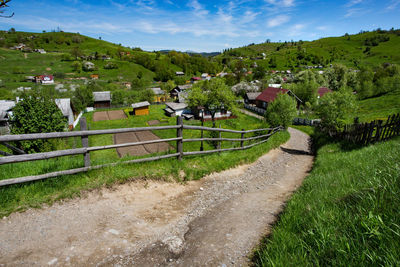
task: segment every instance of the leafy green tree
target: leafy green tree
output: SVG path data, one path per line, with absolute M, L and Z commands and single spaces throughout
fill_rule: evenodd
M 223 79 L 216 78 L 209 81 L 204 81 L 194 84 L 192 88 L 188 91 L 188 95 L 187 100 L 188 106 L 195 109 L 200 106 L 204 107 L 205 111 L 210 112 L 212 119 L 214 128 L 215 126 L 215 114 L 218 109 L 223 105 L 224 109 L 229 110 L 233 113 L 236 111 L 236 106 L 235 97 L 233 93 L 227 85 L 225 84 Z
M 28 95 L 28 94 L 23 93 L 20 100 L 16 105 L 13 110 L 11 134 L 24 134 L 35 133 L 58 132 L 63 131 L 66 126 L 66 120 L 61 112 L 55 103 L 54 99 L 48 97 L 37 92 L 34 92 Z M 39 152 L 50 150 L 54 147 L 54 142 L 46 140 L 35 140 L 31 141 L 24 141 L 18 142 L 18 146 L 28 153 Z
M 332 68 L 325 72 L 325 75 L 328 83 L 328 87 L 333 90 L 336 91 L 342 88 L 346 87 L 347 83 L 348 70 L 346 66 L 339 64 L 334 64 Z
M 270 125 L 274 127 L 279 126 L 283 126 L 286 130 L 292 122 L 297 113 L 296 104 L 296 100 L 292 97 L 287 94 L 279 94 L 273 102 L 268 105 L 265 115 L 266 120 Z
M 73 47 L 70 52 L 71 55 L 76 59 L 78 59 L 81 55 L 82 57 L 83 53 L 80 48 L 76 46 L 77 47 Z
M 93 106 L 94 102 L 93 97 L 93 86 L 81 86 L 76 89 L 72 98 L 72 103 L 75 110 L 79 112 L 80 111 L 84 110 L 85 108 L 89 106 Z
M 73 71 L 78 72 L 76 73 L 80 73 L 82 70 L 82 66 L 81 62 L 77 61 L 75 61 L 72 63 L 72 67 Z
M 357 105 L 354 94 L 349 90 L 341 89 L 341 90 L 328 94 L 327 94 L 319 100 L 319 102 L 314 109 L 321 120 L 321 126 L 323 130 L 330 133 L 341 128 L 346 122 L 346 121 L 357 108 Z
M 302 101 L 304 103 L 308 102 L 311 103 L 315 102 L 319 85 L 314 81 L 316 80 L 312 80 L 308 81 L 305 81 L 292 85 L 292 90 Z

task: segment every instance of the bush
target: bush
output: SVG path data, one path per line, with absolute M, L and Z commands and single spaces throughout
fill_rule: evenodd
M 65 77 L 65 73 L 61 72 L 56 72 L 52 75 L 54 75 L 54 77 L 62 79 L 66 78 Z
M 113 62 L 110 62 L 106 64 L 106 66 L 105 64 L 103 68 L 106 69 L 118 69 L 118 65 L 117 64 Z
M 297 113 L 296 106 L 296 100 L 292 97 L 287 94 L 280 94 L 273 102 L 268 105 L 265 115 L 267 121 L 272 127 L 283 126 L 286 130 L 292 122 Z
M 11 134 L 21 134 L 38 133 L 55 132 L 64 131 L 66 124 L 66 120 L 54 101 L 46 96 L 35 93 L 31 95 L 23 94 L 20 101 L 17 104 L 13 110 Z M 28 153 L 41 152 L 51 150 L 55 146 L 54 142 L 46 140 L 36 140 L 32 141 L 22 141 L 17 143 L 18 146 Z

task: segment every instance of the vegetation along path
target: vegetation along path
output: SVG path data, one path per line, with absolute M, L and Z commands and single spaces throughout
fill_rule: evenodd
M 78 199 L 64 201 L 42 209 L 33 209 L 20 213 L 15 213 L 0 220 L 0 265 L 18 266 L 22 265 L 31 266 L 55 265 L 60 266 L 132 266 L 188 266 L 247 265 L 250 252 L 270 230 L 271 225 L 277 218 L 290 194 L 297 189 L 312 166 L 313 157 L 309 155 L 309 137 L 296 129 L 290 129 L 291 139 L 279 149 L 273 150 L 261 157 L 253 164 L 241 166 L 222 172 L 212 174 L 198 181 L 193 181 L 183 184 L 149 181 L 138 181 L 90 192 Z

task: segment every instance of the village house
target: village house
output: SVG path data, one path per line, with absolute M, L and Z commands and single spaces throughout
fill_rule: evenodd
M 54 79 L 53 75 L 37 75 L 39 76 L 35 76 L 35 79 L 36 83 L 45 84 L 54 84 Z
M 91 74 L 90 76 L 92 80 L 98 80 L 99 79 L 99 75 L 97 74 Z
M 132 104 L 133 112 L 133 114 L 137 116 L 144 115 L 149 115 L 149 109 L 150 103 L 147 101 L 143 101 L 145 102 L 140 102 Z
M 95 70 L 95 64 L 91 62 L 87 61 L 88 62 L 84 62 L 82 66 L 83 68 L 83 70 L 87 71 L 91 71 Z
M 290 90 L 281 88 L 269 87 L 268 86 L 256 99 L 256 105 L 258 108 L 267 109 L 268 104 L 274 101 L 279 94 L 288 94 L 292 96 L 296 99 L 297 103 L 297 107 L 298 106 L 303 102 Z
M 167 116 L 173 117 L 178 116 L 182 116 L 185 114 L 191 114 L 191 110 L 189 108 L 188 110 L 188 105 L 185 103 L 181 103 L 167 102 L 166 104 L 166 108 L 164 109 Z
M 202 80 L 202 78 L 200 77 L 192 77 L 191 80 L 192 83 L 195 83 Z
M 104 91 L 100 92 L 93 92 L 94 104 L 94 108 L 110 108 L 111 106 L 111 92 L 109 91 Z
M 210 80 L 211 78 L 211 77 L 208 73 L 205 73 L 201 74 L 201 79 L 204 80 Z
M 41 54 L 46 54 L 46 51 L 43 49 L 36 49 L 33 51 Z
M 55 99 L 55 102 L 57 106 L 61 111 L 64 117 L 67 119 L 69 131 L 73 129 L 74 119 L 74 114 L 71 106 L 71 102 L 70 98 L 64 98 L 60 99 Z
M 244 97 L 244 102 L 247 104 L 251 105 L 255 105 L 256 103 L 256 98 L 262 93 L 260 92 L 248 92 L 250 93 L 246 93 Z
M 192 109 L 192 112 L 195 116 L 198 119 L 206 121 L 212 120 L 212 115 L 210 111 L 204 109 L 204 107 L 198 107 L 194 109 Z M 216 120 L 220 120 L 232 118 L 232 112 L 227 110 L 223 107 L 221 107 L 215 110 L 214 119 Z
M 184 72 L 180 71 L 175 72 L 175 75 L 178 76 L 184 76 L 185 75 Z
M 154 102 L 158 103 L 163 102 L 167 101 L 166 100 L 165 92 L 160 88 L 158 87 L 154 87 L 149 89 L 152 90 L 154 94 Z
M 183 92 L 191 88 L 192 86 L 192 84 L 187 84 L 183 85 L 180 85 L 176 86 L 172 91 L 171 89 L 170 96 L 171 98 L 177 100 L 175 99 L 179 99 L 178 98 L 179 93 Z

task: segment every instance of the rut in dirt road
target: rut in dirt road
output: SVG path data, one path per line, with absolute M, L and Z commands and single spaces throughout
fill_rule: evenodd
M 13 214 L 0 221 L 0 265 L 13 266 L 42 266 L 46 265 L 63 266 L 194 266 L 248 265 L 248 254 L 258 245 L 261 238 L 267 234 L 291 193 L 298 188 L 312 165 L 313 157 L 309 155 L 308 135 L 290 128 L 291 139 L 279 149 L 272 150 L 252 164 L 241 166 L 219 173 L 212 174 L 200 180 L 181 184 L 151 181 L 137 181 L 88 193 L 82 198 L 61 202 L 50 207 Z

